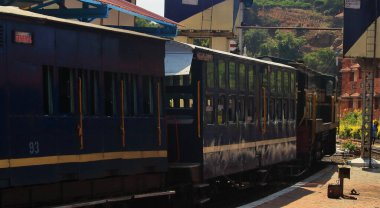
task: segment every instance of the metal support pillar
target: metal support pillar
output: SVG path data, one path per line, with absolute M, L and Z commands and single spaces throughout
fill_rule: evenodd
M 362 91 L 362 130 L 361 153 L 361 158 L 370 160 L 371 138 L 372 125 L 373 115 L 373 106 L 374 84 L 374 73 L 376 69 L 377 63 L 376 59 L 370 58 L 364 58 L 358 59 L 362 72 L 362 78 L 363 76 L 362 83 L 363 86 Z

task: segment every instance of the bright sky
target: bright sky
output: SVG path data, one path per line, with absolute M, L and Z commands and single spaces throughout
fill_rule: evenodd
M 137 0 L 137 5 L 148 10 L 153 12 L 162 16 L 164 16 L 164 4 L 165 0 Z

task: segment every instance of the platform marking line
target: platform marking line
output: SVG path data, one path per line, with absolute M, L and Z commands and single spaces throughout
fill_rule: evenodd
M 303 181 L 297 183 L 287 188 L 268 196 L 261 199 L 242 206 L 236 207 L 239 208 L 251 208 L 256 207 L 263 204 L 271 201 L 277 198 L 294 190 L 298 188 L 302 187 L 308 183 L 317 179 L 324 175 L 328 172 L 332 170 L 335 167 L 331 165 L 313 175 Z

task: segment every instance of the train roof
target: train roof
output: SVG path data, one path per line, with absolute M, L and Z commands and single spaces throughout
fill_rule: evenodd
M 303 72 L 303 73 L 314 74 L 321 75 L 319 76 L 336 77 L 332 74 L 324 73 L 308 67 L 307 68 L 306 64 L 301 61 L 297 61 L 278 57 L 268 56 L 263 56 L 258 58 L 269 60 L 286 64 L 290 65 L 296 68 L 298 69 L 296 70 Z
M 167 39 L 155 36 L 128 30 L 115 28 L 88 23 L 65 19 L 44 15 L 23 10 L 18 8 L 19 7 L 7 6 L 0 6 L 0 15 L 9 15 L 35 19 L 41 20 L 58 23 L 65 24 L 87 28 L 95 29 L 112 32 L 125 34 L 143 37 L 161 40 L 169 40 Z
M 201 51 L 210 53 L 220 55 L 236 58 L 243 60 L 249 61 L 253 61 L 257 63 L 267 64 L 273 66 L 285 68 L 293 70 L 298 70 L 295 67 L 281 63 L 249 57 L 213 49 L 175 41 L 167 41 L 166 44 L 165 69 L 165 76 L 180 75 L 184 75 L 189 74 L 191 65 L 192 58 L 195 51 Z

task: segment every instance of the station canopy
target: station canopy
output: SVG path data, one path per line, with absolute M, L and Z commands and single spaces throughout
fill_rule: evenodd
M 159 27 L 146 27 L 120 26 L 108 25 L 111 26 L 146 33 L 163 37 L 175 37 L 177 34 L 177 29 L 178 23 L 169 19 L 144 9 L 136 5 L 125 0 L 67 0 L 70 1 L 76 1 L 82 3 L 82 8 L 67 8 L 65 5 L 65 0 L 0 0 L 0 5 L 5 6 L 16 6 L 26 10 L 46 15 L 69 19 L 76 19 L 85 22 L 90 22 L 98 18 L 105 18 L 109 17 L 109 11 L 113 10 L 150 21 L 154 22 L 160 25 Z

